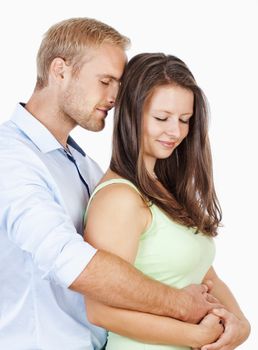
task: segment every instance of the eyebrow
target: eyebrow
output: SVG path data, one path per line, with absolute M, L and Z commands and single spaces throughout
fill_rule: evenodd
M 157 113 L 164 113 L 170 115 L 174 113 L 169 112 L 171 111 L 163 110 L 152 110 L 152 112 Z M 187 112 L 181 115 L 183 116 L 188 115 L 192 115 L 193 114 L 193 110 L 192 112 Z

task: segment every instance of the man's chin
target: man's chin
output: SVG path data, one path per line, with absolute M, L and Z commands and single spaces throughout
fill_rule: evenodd
M 83 125 L 79 125 L 83 128 L 89 131 L 96 132 L 98 132 L 103 130 L 105 126 L 105 122 L 103 120 L 103 122 L 91 124 Z

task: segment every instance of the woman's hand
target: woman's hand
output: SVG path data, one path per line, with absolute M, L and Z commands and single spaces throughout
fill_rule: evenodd
M 198 350 L 204 345 L 213 342 L 217 341 L 218 338 L 223 334 L 224 330 L 224 328 L 221 321 L 219 317 L 211 313 L 211 314 L 206 315 L 202 320 L 197 327 L 198 327 L 198 330 L 196 342 L 196 347 L 192 349 L 194 350 Z
M 224 332 L 220 336 L 216 342 L 210 343 L 201 347 L 201 350 L 233 350 L 241 344 L 246 340 L 250 332 L 250 326 L 249 322 L 245 319 L 241 319 L 237 318 L 234 314 L 230 312 L 225 309 L 215 309 L 212 313 L 221 319 L 224 326 Z

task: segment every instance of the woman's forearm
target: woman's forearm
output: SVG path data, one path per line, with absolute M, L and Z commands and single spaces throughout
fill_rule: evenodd
M 218 277 L 213 269 L 212 270 L 212 274 L 211 276 L 211 271 L 206 275 L 205 279 L 211 280 L 212 282 L 212 287 L 210 291 L 211 294 L 216 298 L 224 305 L 227 310 L 231 312 L 235 315 L 240 319 L 245 319 L 245 317 L 238 304 L 233 294 L 227 285 Z
M 206 275 L 203 282 L 205 283 L 207 279 L 208 280 L 212 281 L 212 286 L 210 292 L 214 297 L 218 299 L 220 303 L 224 305 L 226 309 L 232 313 L 240 319 L 240 320 L 247 321 L 245 316 L 240 308 L 239 304 L 238 303 L 230 289 L 217 275 L 214 269 L 211 267 L 209 271 Z
M 167 317 L 153 315 L 144 313 L 121 309 L 113 308 L 88 299 L 86 301 L 88 317 L 91 322 L 96 325 L 107 329 L 113 332 L 142 342 L 156 344 L 185 346 L 194 347 L 200 347 L 205 344 L 215 341 L 219 336 L 223 330 L 218 320 L 212 322 L 208 321 L 197 325 L 180 321 Z

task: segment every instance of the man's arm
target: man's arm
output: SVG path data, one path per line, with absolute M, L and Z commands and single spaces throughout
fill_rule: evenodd
M 149 278 L 124 260 L 110 253 L 99 250 L 94 256 L 83 272 L 79 276 L 69 287 L 74 290 L 110 306 L 132 310 L 136 310 L 159 315 L 169 316 L 184 321 L 195 323 L 199 322 L 209 311 L 215 307 L 221 307 L 217 303 L 213 303 L 207 300 L 206 291 L 209 289 L 204 285 L 192 285 L 181 290 L 172 288 Z
M 70 217 L 61 203 L 62 199 L 55 183 L 46 167 L 34 152 L 21 142 L 13 138 L 4 142 L 0 139 L 0 217 L 1 233 L 23 251 L 29 253 L 35 265 L 41 270 L 42 278 L 53 282 L 67 288 L 80 274 L 96 252 L 94 248 L 84 242 L 83 238 L 78 234 Z
M 165 315 L 174 315 L 179 318 L 196 322 L 213 306 L 206 301 L 203 292 L 207 287 L 194 286 L 188 291 L 178 292 L 149 279 L 133 268 L 130 264 L 119 258 L 103 251 L 96 251 L 77 234 L 74 226 L 66 212 L 55 199 L 55 195 L 46 179 L 49 175 L 45 167 L 32 151 L 21 143 L 17 145 L 15 143 L 10 145 L 0 144 L 0 220 L 2 228 L 8 238 L 23 250 L 30 253 L 36 266 L 44 272 L 44 278 L 54 281 L 65 288 L 69 286 L 75 290 L 84 294 L 89 295 L 109 305 L 131 309 L 137 309 L 149 312 L 163 313 Z M 178 308 L 174 307 L 174 300 L 178 297 Z M 137 290 L 127 282 L 131 279 Z

